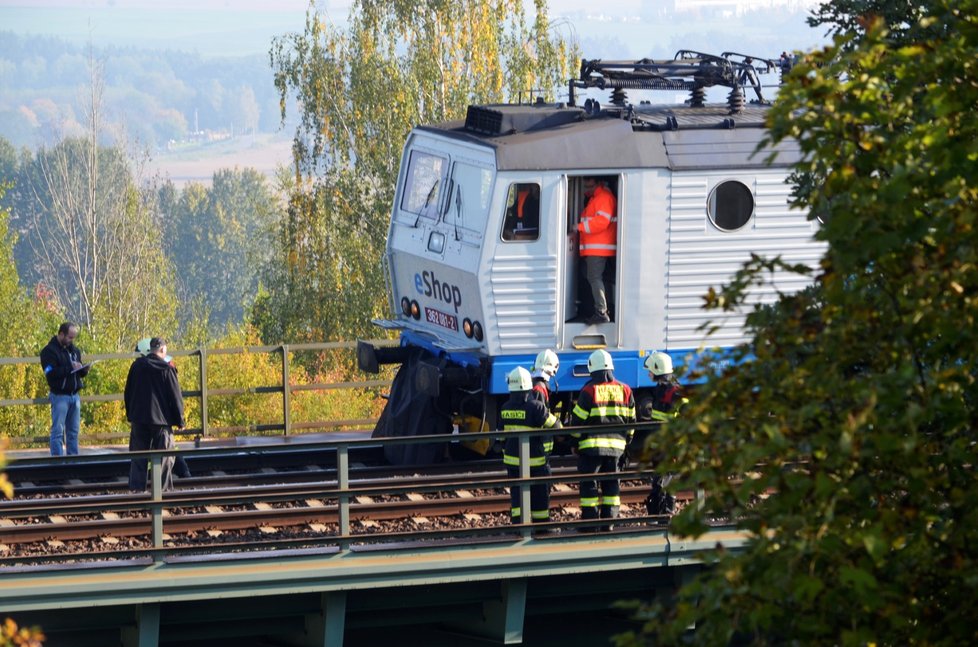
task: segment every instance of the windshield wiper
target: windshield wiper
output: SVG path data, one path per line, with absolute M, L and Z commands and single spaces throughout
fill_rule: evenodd
M 455 193 L 455 202 L 456 214 L 454 226 L 455 232 L 455 240 L 457 241 L 461 240 L 459 224 L 462 219 L 462 203 L 461 186 L 459 185 Z
M 413 228 L 417 228 L 419 224 L 422 214 L 424 214 L 434 200 L 437 194 L 437 190 L 440 183 L 440 179 L 437 179 L 428 192 L 426 198 L 424 205 L 419 210 Z

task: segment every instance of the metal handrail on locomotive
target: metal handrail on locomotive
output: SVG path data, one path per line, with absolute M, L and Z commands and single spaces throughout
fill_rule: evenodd
M 707 312 L 701 307 L 707 288 L 725 283 L 754 252 L 816 267 L 825 247 L 813 238 L 818 222 L 790 205 L 789 172 L 801 153 L 793 140 L 761 148 L 769 106 L 757 75 L 782 71 L 777 61 L 730 52 L 717 56 L 682 50 L 671 60 L 609 61 L 583 60 L 579 78 L 570 81 L 567 103 L 471 105 L 464 121 L 417 126 L 406 139 L 384 258 L 393 316 L 373 323 L 400 332 L 400 346 L 391 349 L 358 343 L 359 368 L 376 373 L 380 364 L 401 364 L 375 435 L 412 435 L 495 428 L 497 407 L 507 397 L 506 374 L 517 366 L 530 367 L 539 350 L 554 348 L 561 363 L 550 387 L 566 410 L 588 378 L 587 356 L 600 347 L 613 356 L 616 377 L 633 386 L 641 412 L 652 385 L 642 360 L 655 349 L 669 352 L 681 376 L 708 348 L 728 348 L 745 341 L 744 312 Z M 586 204 L 585 177 L 603 183 L 616 197 L 617 245 L 605 272 L 609 321 L 594 323 L 592 294 L 579 250 L 578 220 Z M 751 293 L 757 304 L 807 287 L 810 278 L 780 271 Z M 669 92 L 679 100 L 669 104 L 629 103 L 626 90 Z M 610 89 L 611 101 L 606 106 L 591 98 L 577 106 L 578 90 Z M 707 90 L 714 86 L 730 88 L 726 103 L 707 103 Z

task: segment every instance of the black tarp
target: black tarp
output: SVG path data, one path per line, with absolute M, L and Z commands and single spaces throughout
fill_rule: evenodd
M 419 348 L 413 351 L 399 369 L 392 383 L 389 398 L 372 434 L 373 438 L 407 437 L 423 435 L 444 434 L 450 438 L 452 433 L 451 417 L 439 409 L 437 399 L 417 391 L 414 378 L 419 364 L 431 354 Z M 435 463 L 445 460 L 449 442 L 445 442 L 404 445 L 386 445 L 384 451 L 386 460 L 393 465 L 419 465 Z

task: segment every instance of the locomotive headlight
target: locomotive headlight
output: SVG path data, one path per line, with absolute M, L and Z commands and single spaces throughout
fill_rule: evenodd
M 473 336 L 477 341 L 481 342 L 483 339 L 483 330 L 482 326 L 480 322 L 477 321 L 472 323 Z
M 420 307 L 417 301 L 412 300 L 410 304 L 410 315 L 416 320 L 420 320 Z
M 405 316 L 411 316 L 411 304 L 410 300 L 406 297 L 402 297 L 400 304 L 402 312 Z
M 468 317 L 463 320 L 462 328 L 464 333 L 467 338 L 472 338 L 473 334 L 473 326 L 471 321 Z
M 440 255 L 444 250 L 445 242 L 445 238 L 444 234 L 437 232 L 432 232 L 429 237 L 427 250 Z

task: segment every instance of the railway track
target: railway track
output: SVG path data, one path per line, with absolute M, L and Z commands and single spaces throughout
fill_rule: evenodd
M 310 449 L 297 443 L 290 451 L 264 452 L 261 445 L 235 447 L 219 452 L 188 450 L 181 454 L 189 465 L 192 477 L 180 480 L 181 487 L 223 487 L 238 484 L 244 479 L 252 483 L 296 482 L 323 478 L 336 468 L 336 451 L 319 447 Z M 107 453 L 89 462 L 66 462 L 55 459 L 34 459 L 18 462 L 16 454 L 11 457 L 15 460 L 6 469 L 8 478 L 14 486 L 16 498 L 70 494 L 79 495 L 127 491 L 130 457 L 123 453 Z M 358 467 L 384 466 L 383 450 L 378 446 L 366 446 L 351 451 L 351 464 Z
M 353 443 L 314 443 L 310 445 L 212 448 L 184 453 L 194 476 L 175 480 L 176 489 L 154 499 L 151 494 L 128 492 L 129 455 L 88 455 L 72 461 L 36 459 L 15 463 L 11 473 L 18 498 L 0 502 L 0 565 L 53 561 L 114 560 L 121 555 L 150 554 L 156 559 L 190 547 L 200 551 L 253 550 L 286 545 L 345 545 L 403 540 L 406 536 L 443 538 L 515 532 L 510 520 L 509 479 L 499 458 L 408 467 L 384 466 L 382 453 L 371 440 L 353 439 Z M 552 475 L 544 480 L 552 486 L 550 527 L 532 526 L 533 531 L 569 532 L 580 529 L 575 455 L 551 456 Z M 648 473 L 635 471 L 623 476 L 622 517 L 645 517 L 650 524 L 664 521 L 647 517 L 643 503 L 649 491 Z
M 72 559 L 113 557 L 118 553 L 152 548 L 152 508 L 163 505 L 162 534 L 164 548 L 211 546 L 217 548 L 242 541 L 253 549 L 288 539 L 322 540 L 340 536 L 340 497 L 349 499 L 349 536 L 389 535 L 393 533 L 496 528 L 509 530 L 509 495 L 503 474 L 488 471 L 476 474 L 443 476 L 429 474 L 358 481 L 347 493 L 319 484 L 300 487 L 280 485 L 168 492 L 161 505 L 153 502 L 144 494 L 78 496 L 58 499 L 24 499 L 0 503 L 0 563 L 16 563 L 38 557 Z M 557 467 L 552 478 L 551 508 L 555 524 L 578 519 L 576 473 L 569 467 Z M 641 480 L 622 481 L 622 516 L 645 516 L 643 502 L 648 492 L 648 482 Z
M 266 464 L 254 467 L 250 471 L 239 464 L 228 466 L 212 461 L 214 466 L 207 468 L 191 461 L 192 477 L 174 479 L 178 490 L 210 489 L 283 484 L 327 484 L 337 482 L 336 464 L 324 464 L 293 459 L 273 466 Z M 75 497 L 128 492 L 129 459 L 122 461 L 113 461 L 115 474 L 107 476 L 103 465 L 101 474 L 94 473 L 85 480 L 63 477 L 42 481 L 40 476 L 21 471 L 19 480 L 13 480 L 16 500 L 71 496 Z M 446 478 L 463 470 L 473 474 L 504 473 L 498 459 L 450 463 L 423 466 L 399 467 L 377 464 L 355 464 L 350 469 L 350 478 L 357 481 L 408 478 L 422 471 L 426 475 Z M 558 456 L 550 459 L 555 467 L 570 467 L 576 459 L 570 456 Z M 124 468 L 124 475 L 118 472 Z
M 317 525 L 320 531 L 338 522 L 338 506 L 306 492 L 298 492 L 295 499 L 274 505 L 262 502 L 235 506 L 217 505 L 193 505 L 191 500 L 167 503 L 178 507 L 169 507 L 163 522 L 164 532 L 169 535 L 254 528 L 279 528 L 303 525 Z M 71 507 L 58 506 L 48 513 L 29 517 L 17 523 L 0 524 L 0 543 L 10 545 L 44 541 L 57 541 L 150 535 L 150 514 L 139 511 L 122 514 L 113 509 L 94 513 L 85 512 L 73 514 Z M 508 493 L 501 490 L 485 490 L 481 491 L 457 490 L 454 497 L 432 498 L 419 498 L 410 494 L 396 500 L 379 501 L 367 496 L 357 496 L 351 507 L 351 521 L 361 522 L 360 530 L 367 533 L 374 523 L 402 519 L 423 519 L 453 517 L 463 517 L 473 521 L 484 515 L 501 514 L 508 515 L 510 501 Z M 551 507 L 564 508 L 575 507 L 578 495 L 575 489 L 564 485 L 551 494 Z M 635 484 L 623 487 L 622 495 L 623 503 L 629 505 L 641 503 L 649 491 L 647 486 Z M 139 502 L 116 502 L 128 506 Z M 32 508 L 34 512 L 46 512 L 42 509 Z

